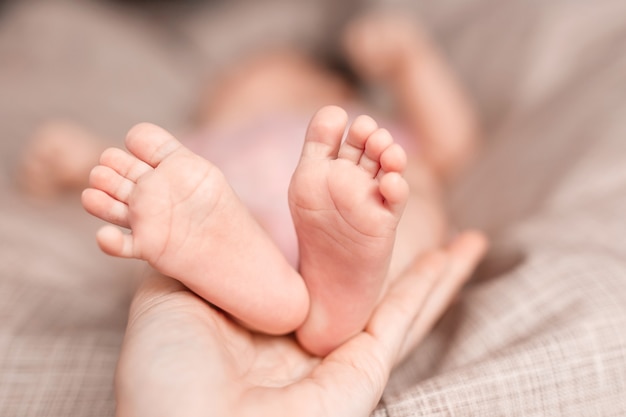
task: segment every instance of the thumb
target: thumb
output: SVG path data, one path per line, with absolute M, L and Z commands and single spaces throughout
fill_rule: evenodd
M 366 329 L 335 350 L 324 359 L 313 375 L 315 386 L 324 390 L 324 409 L 331 410 L 338 416 L 368 416 L 378 403 L 389 378 L 391 371 L 408 332 L 424 304 L 431 289 L 446 268 L 447 256 L 442 252 L 434 252 L 420 257 L 415 264 L 405 275 L 395 282 L 373 315 Z

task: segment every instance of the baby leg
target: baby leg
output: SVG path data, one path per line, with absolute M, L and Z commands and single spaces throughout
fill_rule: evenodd
M 401 115 L 405 124 L 419 140 L 419 146 L 425 160 L 441 179 L 450 180 L 463 169 L 476 151 L 478 132 L 478 121 L 472 105 L 452 71 L 426 33 L 416 24 L 405 17 L 391 14 L 373 14 L 358 18 L 348 25 L 345 35 L 346 52 L 350 61 L 360 75 L 367 81 L 380 84 L 390 91 L 395 108 L 394 112 Z
M 90 178 L 91 187 L 84 191 L 82 199 L 85 209 L 92 214 L 112 224 L 130 229 L 132 234 L 124 234 L 119 228 L 109 225 L 104 227 L 97 233 L 97 241 L 104 252 L 114 256 L 143 259 L 162 273 L 177 279 L 199 295 L 227 312 L 251 328 L 274 334 L 290 332 L 302 323 L 308 310 L 308 295 L 303 282 L 239 200 L 219 170 L 212 164 L 190 151 L 167 132 L 154 125 L 141 124 L 131 129 L 126 138 L 127 152 L 114 148 L 108 149 L 101 155 L 100 164 L 92 170 Z
M 324 355 L 364 328 L 380 295 L 386 278 L 398 224 L 408 197 L 408 185 L 401 174 L 406 164 L 406 155 L 385 129 L 379 129 L 375 121 L 365 115 L 357 118 L 351 126 L 343 143 L 342 139 L 347 123 L 347 115 L 341 108 L 325 107 L 315 115 L 309 125 L 300 161 L 290 184 L 289 201 L 298 238 L 300 254 L 300 271 L 307 285 L 311 301 L 309 317 L 296 333 L 300 343 L 313 354 Z

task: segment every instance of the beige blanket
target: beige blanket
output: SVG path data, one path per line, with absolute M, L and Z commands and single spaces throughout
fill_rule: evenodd
M 486 146 L 477 164 L 455 190 L 451 203 L 455 219 L 460 225 L 484 228 L 493 240 L 492 252 L 466 291 L 422 346 L 396 370 L 374 416 L 626 416 L 626 4 L 622 0 L 578 1 L 476 0 L 407 1 L 445 49 L 475 99 L 485 124 Z M 223 2 L 204 13 L 147 16 L 85 2 L 20 2 L 0 15 L 0 146 L 1 153 L 0 202 L 0 416 L 105 416 L 114 414 L 112 382 L 136 265 L 100 256 L 92 238 L 97 222 L 84 215 L 75 196 L 53 204 L 27 200 L 13 188 L 15 158 L 34 125 L 51 116 L 72 118 L 116 142 L 135 121 L 150 120 L 174 130 L 184 124 L 202 75 L 230 57 L 234 50 L 249 48 L 259 32 L 280 38 L 292 33 L 312 43 L 325 41 L 316 31 L 324 15 L 313 2 L 278 6 L 267 23 L 254 21 L 256 2 L 245 2 L 250 13 L 237 14 Z M 226 35 L 229 21 L 247 19 L 246 30 Z

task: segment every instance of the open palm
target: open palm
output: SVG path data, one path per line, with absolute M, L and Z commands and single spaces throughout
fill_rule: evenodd
M 480 234 L 469 232 L 459 236 L 448 248 L 421 256 L 391 288 L 374 313 L 366 329 L 324 358 L 314 357 L 302 349 L 291 336 L 269 336 L 252 333 L 172 279 L 153 273 L 143 282 L 134 299 L 116 376 L 117 416 L 273 416 L 368 416 L 378 403 L 393 367 L 423 338 L 445 310 L 465 281 L 471 274 L 485 250 L 485 240 Z

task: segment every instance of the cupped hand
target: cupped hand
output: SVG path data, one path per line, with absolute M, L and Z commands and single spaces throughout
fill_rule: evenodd
M 330 416 L 353 417 L 368 416 L 377 405 L 393 367 L 420 342 L 447 308 L 484 254 L 487 242 L 480 233 L 467 232 L 460 235 L 446 248 L 420 256 L 393 285 L 374 313 L 366 329 L 323 358 L 314 357 L 299 347 L 292 336 L 268 336 L 250 332 L 172 279 L 152 273 L 143 282 L 134 298 L 116 376 L 117 417 L 136 416 L 227 416 L 231 417 Z

